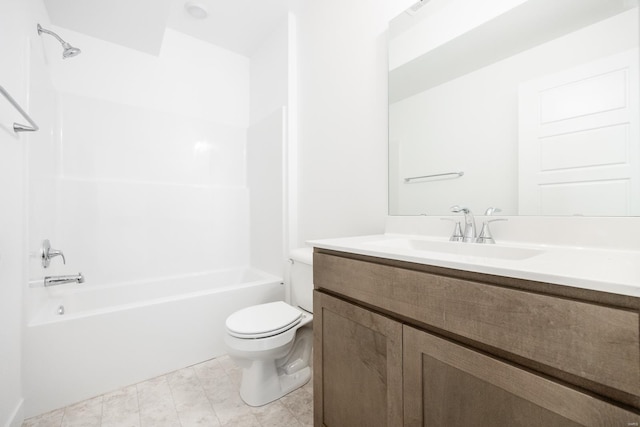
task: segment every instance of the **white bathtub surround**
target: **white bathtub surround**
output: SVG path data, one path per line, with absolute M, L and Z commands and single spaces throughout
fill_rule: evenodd
M 253 60 L 167 28 L 160 55 L 153 56 L 65 29 L 65 35 L 83 48 L 83 55 L 70 62 L 51 61 L 46 68 L 58 93 L 59 103 L 44 115 L 57 116 L 50 150 L 42 153 L 42 144 L 37 147 L 40 158 L 46 156 L 51 173 L 44 179 L 33 179 L 31 191 L 39 195 L 45 182 L 56 192 L 48 201 L 50 227 L 34 227 L 34 238 L 29 243 L 29 252 L 36 258 L 42 238 L 48 238 L 67 253 L 68 265 L 53 265 L 47 274 L 64 274 L 73 270 L 82 271 L 92 284 L 105 284 L 251 265 L 281 276 L 284 262 L 283 238 L 272 240 L 272 235 L 286 226 L 283 216 L 283 185 L 271 185 L 282 180 L 283 145 L 286 141 L 283 103 L 287 101 L 287 75 L 278 76 L 276 85 L 266 90 L 268 79 L 260 74 L 271 76 L 287 66 L 288 32 L 286 20 L 278 31 L 256 53 L 256 70 L 251 65 Z M 36 290 L 27 295 L 27 320 L 37 311 L 41 295 Z M 43 210 L 40 202 L 28 206 L 34 219 Z M 29 280 L 38 280 L 46 272 L 32 267 Z M 273 51 L 278 53 L 269 64 L 267 58 Z M 260 160 L 279 159 L 278 164 Z M 89 247 L 99 248 L 97 252 L 85 250 Z
M 27 419 L 22 427 L 78 425 L 109 427 L 161 425 L 217 427 L 222 426 L 259 426 L 301 427 L 312 426 L 313 395 L 311 383 L 271 404 L 256 408 L 245 405 L 238 396 L 239 372 L 227 355 L 136 384 L 127 386 L 81 402 Z
M 162 111 L 63 93 L 60 98 L 63 139 L 59 153 L 61 170 L 58 182 L 57 218 L 55 244 L 67 254 L 68 265 L 54 264 L 58 271 L 82 271 L 93 285 L 176 275 L 249 264 L 249 195 L 246 183 L 246 128 Z M 97 251 L 86 251 L 86 247 L 95 247 Z
M 224 354 L 224 321 L 231 313 L 248 305 L 277 301 L 284 299 L 284 288 L 280 278 L 253 270 L 222 270 L 205 274 L 198 274 L 112 285 L 78 287 L 65 285 L 47 289 L 49 301 L 27 325 L 24 335 L 24 350 L 25 414 L 30 416 L 64 406 L 130 384 L 150 378 Z M 57 315 L 60 305 L 65 307 L 65 315 Z
M 68 30 L 53 27 L 82 48 L 84 54 L 63 62 L 57 59 L 60 53 L 40 49 L 32 53 L 33 75 L 43 74 L 53 83 L 58 101 L 39 115 L 51 126 L 46 143 L 31 144 L 33 167 L 29 168 L 29 223 L 30 282 L 36 282 L 44 276 L 83 272 L 89 286 L 157 279 L 249 265 L 249 191 L 246 184 L 246 135 L 249 122 L 249 59 L 168 29 L 159 56 L 145 54 Z M 67 264 L 55 263 L 47 270 L 42 269 L 37 260 L 41 241 L 46 238 L 66 254 Z M 25 293 L 25 319 L 32 320 L 46 299 L 46 292 L 36 288 Z

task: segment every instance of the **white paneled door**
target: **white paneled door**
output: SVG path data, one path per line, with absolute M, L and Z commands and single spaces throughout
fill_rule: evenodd
M 640 158 L 638 94 L 638 50 L 634 49 L 521 84 L 519 90 L 519 215 L 577 215 L 602 216 L 640 215 Z

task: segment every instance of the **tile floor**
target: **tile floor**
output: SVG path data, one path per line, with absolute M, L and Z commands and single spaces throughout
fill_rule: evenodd
M 217 427 L 229 426 L 240 427 L 301 427 L 313 425 L 312 404 L 312 382 L 276 401 L 258 408 L 247 406 L 238 395 L 240 372 L 228 356 L 214 359 L 69 406 L 25 420 L 21 427 L 166 427 L 185 427 L 194 426 Z

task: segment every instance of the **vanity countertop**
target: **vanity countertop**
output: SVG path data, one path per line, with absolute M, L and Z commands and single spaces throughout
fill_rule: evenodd
M 433 238 L 422 235 L 387 234 L 308 241 L 311 246 L 324 249 L 435 266 L 542 282 L 631 296 L 640 298 L 640 251 L 552 245 L 500 243 L 493 245 L 470 243 L 450 242 L 444 238 Z

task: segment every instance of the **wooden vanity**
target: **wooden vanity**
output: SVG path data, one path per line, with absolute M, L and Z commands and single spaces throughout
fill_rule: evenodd
M 314 426 L 340 427 L 407 426 L 640 426 L 640 298 L 604 292 L 350 253 L 316 248 L 314 254 Z

